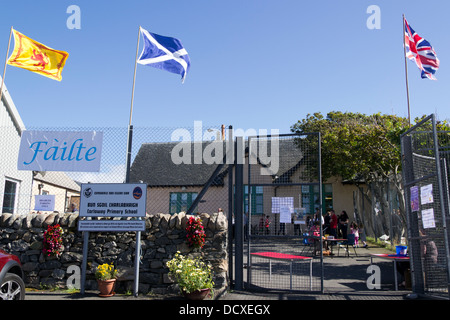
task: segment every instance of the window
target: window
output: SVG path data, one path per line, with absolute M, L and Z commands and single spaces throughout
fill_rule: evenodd
M 263 208 L 263 203 L 264 199 L 263 194 L 263 187 L 261 186 L 252 186 L 251 189 L 251 201 L 252 199 L 251 208 L 251 214 L 254 215 L 260 215 L 264 213 Z M 244 186 L 244 212 L 248 214 L 249 208 L 248 210 L 249 198 L 249 190 L 248 185 Z
M 2 213 L 15 213 L 16 201 L 17 187 L 18 183 L 17 182 L 12 180 L 7 179 L 5 180 L 4 191 L 3 200 Z
M 170 214 L 173 214 L 178 213 L 182 211 L 186 212 L 190 207 L 196 198 L 198 194 L 193 192 L 172 192 L 174 193 L 170 193 Z
M 302 185 L 301 190 L 302 207 L 306 208 L 306 214 L 314 214 L 317 209 L 320 205 L 319 196 L 320 198 L 319 189 L 319 185 Z M 323 195 L 322 201 L 324 205 L 324 214 L 328 210 L 333 209 L 333 205 L 332 184 L 322 184 L 323 190 L 322 197 Z

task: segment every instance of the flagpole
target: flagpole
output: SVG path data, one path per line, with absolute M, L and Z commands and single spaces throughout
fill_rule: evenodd
M 141 28 L 139 25 L 138 39 L 137 41 L 136 54 L 133 79 L 132 92 L 131 103 L 129 120 L 128 131 L 127 147 L 126 168 L 126 173 L 125 182 L 128 183 L 130 178 L 129 175 L 130 175 L 131 155 L 132 133 L 133 129 L 132 124 L 132 119 L 133 107 L 134 99 L 135 83 L 136 75 L 137 63 L 139 47 L 140 33 Z
M 129 124 L 131 127 L 132 119 L 133 105 L 134 99 L 135 81 L 136 77 L 136 73 L 138 56 L 139 45 L 140 37 L 141 26 L 139 26 L 138 38 L 137 43 L 136 54 L 134 72 L 133 80 L 132 93 L 131 104 L 130 113 Z
M 411 125 L 410 104 L 409 90 L 408 77 L 408 73 L 407 62 L 406 53 L 405 34 L 405 17 L 403 13 L 403 23 L 402 21 L 403 27 L 402 33 L 404 49 L 405 70 L 406 87 L 407 97 L 408 117 L 408 121 L 410 127 Z
M 5 61 L 3 74 L 2 76 L 2 80 L 0 88 L 0 102 L 3 94 L 4 81 L 6 70 L 7 63 L 8 59 L 8 57 L 10 46 L 11 38 L 13 30 L 13 26 L 11 26 L 11 28 L 9 38 L 6 55 Z
M 141 27 L 139 26 L 135 63 L 133 80 L 132 93 L 130 112 L 129 124 L 128 135 L 127 152 L 126 167 L 126 183 L 130 183 L 131 152 L 132 146 L 132 137 L 133 133 L 132 118 L 135 85 L 136 73 L 138 56 L 140 35 Z M 140 261 L 141 239 L 141 231 L 136 231 L 136 245 L 135 249 L 134 270 L 134 274 L 133 293 L 136 298 L 138 296 L 139 282 L 139 265 Z M 141 220 L 141 218 L 137 218 L 137 220 Z

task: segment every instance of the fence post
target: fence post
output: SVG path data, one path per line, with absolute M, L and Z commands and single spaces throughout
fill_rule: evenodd
M 243 160 L 245 155 L 243 152 L 243 148 L 244 144 L 243 137 L 236 137 L 235 168 L 235 199 L 234 203 L 235 213 L 235 290 L 243 290 L 243 197 L 244 193 L 243 178 Z
M 440 156 L 439 145 L 435 115 L 432 113 L 432 123 L 434 146 L 435 160 L 437 176 L 437 181 L 439 193 L 439 199 L 441 211 L 442 219 L 442 225 L 445 245 L 444 246 L 446 254 L 447 266 L 447 291 L 450 298 L 450 258 L 449 239 L 447 229 L 447 219 L 445 207 L 444 193 Z
M 133 133 L 133 127 L 131 124 L 128 129 L 127 148 L 126 163 L 126 167 L 125 182 L 128 183 L 129 183 L 130 178 L 131 158 L 132 143 Z
M 227 150 L 228 158 L 227 156 L 228 170 L 228 232 L 228 263 L 229 267 L 228 270 L 230 287 L 234 282 L 234 265 L 233 267 L 234 259 L 234 254 L 233 250 L 234 242 L 233 217 L 233 197 L 234 189 L 233 180 L 234 158 L 234 144 L 233 129 L 230 124 L 229 129 Z M 229 162 L 233 160 L 232 164 Z

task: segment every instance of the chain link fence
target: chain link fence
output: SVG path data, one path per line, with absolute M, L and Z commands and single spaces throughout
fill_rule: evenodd
M 323 278 L 322 241 L 318 241 L 322 233 L 322 205 L 325 201 L 321 180 L 320 134 L 298 134 L 248 137 L 248 162 L 246 175 L 243 180 L 247 182 L 244 191 L 244 211 L 248 237 L 247 256 L 249 286 L 253 289 L 274 289 L 308 291 L 323 291 Z M 308 226 L 307 217 L 314 217 Z M 320 257 L 315 260 L 310 256 Z
M 408 221 L 408 249 L 411 259 L 410 264 L 413 282 L 413 292 L 449 296 L 449 237 L 447 225 L 449 221 L 448 165 L 449 157 L 449 138 L 450 132 L 437 132 L 435 118 L 431 115 L 405 133 L 402 137 L 403 170 L 407 217 Z
M 182 158 L 183 153 L 173 156 L 173 151 L 181 143 L 186 146 L 183 150 L 186 159 L 188 150 L 196 160 L 211 157 L 216 160 L 214 152 L 220 148 L 210 150 L 206 148 L 214 141 L 225 146 L 226 132 L 223 125 L 206 126 L 199 122 L 195 122 L 193 127 L 179 128 L 152 128 L 138 127 L 133 130 L 131 154 L 131 175 L 134 182 L 143 182 L 148 184 L 148 213 L 172 213 L 186 211 L 194 200 L 215 168 L 214 162 L 208 163 L 187 162 L 178 165 L 173 162 Z M 20 141 L 20 132 L 13 127 L 0 127 L 1 140 L 0 145 L 4 155 L 0 160 L 0 173 L 3 179 L 0 186 L 0 197 L 3 213 L 25 214 L 35 212 L 35 195 L 55 195 L 55 212 L 77 212 L 79 207 L 79 192 L 82 183 L 125 183 L 128 137 L 128 128 L 106 127 L 69 127 L 63 128 L 33 127 L 26 130 L 51 131 L 94 131 L 103 133 L 102 158 L 99 172 L 60 172 L 52 171 L 42 172 L 17 170 L 17 164 Z M 194 212 L 218 212 L 219 208 L 223 210 L 228 208 L 227 197 L 228 193 L 223 179 L 212 186 Z M 196 147 L 202 145 L 201 150 Z M 223 172 L 222 177 L 227 173 Z

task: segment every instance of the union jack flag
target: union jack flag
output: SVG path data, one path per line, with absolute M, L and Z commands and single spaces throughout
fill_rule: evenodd
M 421 78 L 428 78 L 432 80 L 436 80 L 434 73 L 438 70 L 440 62 L 436 55 L 435 51 L 429 42 L 417 34 L 408 23 L 404 17 L 405 34 L 405 38 L 404 43 L 406 50 L 406 57 L 411 60 L 415 61 L 416 64 L 421 71 Z

